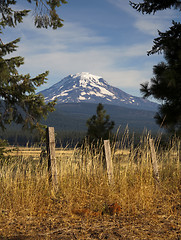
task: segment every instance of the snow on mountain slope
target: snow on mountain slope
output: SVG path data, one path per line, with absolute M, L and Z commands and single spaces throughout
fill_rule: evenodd
M 57 99 L 57 103 L 78 103 L 82 102 L 87 103 L 96 103 L 109 104 L 134 108 L 150 110 L 154 110 L 157 108 L 158 104 L 149 101 L 141 98 L 130 95 L 115 87 L 109 85 L 102 77 L 93 75 L 86 72 L 81 72 L 83 73 L 78 73 L 74 75 L 70 75 L 66 77 L 59 82 L 55 84 L 49 88 L 40 92 L 42 94 L 45 96 L 45 101 L 48 102 Z

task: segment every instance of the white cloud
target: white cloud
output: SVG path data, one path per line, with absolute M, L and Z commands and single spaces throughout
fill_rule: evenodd
M 135 44 L 132 46 L 112 46 L 106 45 L 99 47 L 100 46 L 90 47 L 77 51 L 72 50 L 68 49 L 60 49 L 60 47 L 56 48 L 56 47 L 48 49 L 47 51 L 37 51 L 35 55 L 25 50 L 35 48 L 32 46 L 22 45 L 20 49 L 21 49 L 21 55 L 24 56 L 25 54 L 25 68 L 30 67 L 36 71 L 45 69 L 49 68 L 51 72 L 67 71 L 65 72 L 74 73 L 84 71 L 96 71 L 99 76 L 99 71 L 104 72 L 108 69 L 115 69 L 115 65 L 119 63 L 119 65 L 125 62 L 138 57 L 146 57 L 146 51 L 151 47 L 151 42 L 141 44 Z M 41 46 L 41 49 L 46 49 L 46 44 Z
M 152 41 L 147 41 L 149 42 L 141 43 L 134 44 L 131 46 L 123 47 L 122 50 L 123 57 L 137 57 L 146 56 L 146 52 L 150 49 L 151 49 L 152 43 Z
M 86 50 L 78 52 L 68 52 L 64 51 L 44 53 L 25 58 L 25 64 L 22 69 L 25 73 L 29 71 L 29 66 L 31 66 L 31 72 L 35 75 L 42 72 L 46 70 L 50 70 L 48 85 L 43 86 L 47 87 L 59 81 L 64 77 L 70 74 L 74 74 L 78 72 L 89 72 L 93 74 L 102 76 L 108 83 L 114 86 L 118 87 L 122 89 L 129 89 L 130 93 L 134 93 L 139 94 L 139 89 L 140 83 L 142 83 L 149 80 L 152 71 L 152 67 L 142 64 L 137 69 L 133 66 L 134 67 L 121 67 L 122 63 L 127 59 L 134 57 L 136 57 L 136 51 L 138 51 L 135 45 L 131 50 L 135 49 L 135 51 L 131 51 L 129 48 L 127 52 L 125 49 L 125 55 L 120 54 L 117 48 L 111 47 L 107 49 L 97 49 L 99 48 L 94 49 Z M 116 68 L 114 64 L 119 63 L 120 67 Z M 139 55 L 143 54 L 140 50 Z M 135 87 L 138 91 L 135 93 Z
M 129 1 L 121 0 L 107 0 L 107 2 L 109 2 L 111 4 L 115 5 L 116 8 L 120 8 L 122 10 L 128 12 L 126 13 L 130 13 L 132 9 L 130 5 L 129 6 Z
M 107 38 L 100 36 L 90 29 L 82 26 L 82 25 L 76 22 L 72 23 L 67 21 L 64 25 L 64 27 L 56 30 L 48 29 L 38 29 L 34 26 L 32 17 L 28 15 L 24 20 L 23 24 L 19 24 L 14 30 L 13 28 L 5 30 L 6 34 L 2 37 L 5 37 L 5 42 L 12 40 L 16 38 L 21 37 L 19 52 L 20 54 L 25 53 L 23 54 L 33 55 L 41 51 L 47 52 L 50 51 L 56 51 L 65 50 L 71 48 L 78 49 L 88 45 L 103 44 L 107 43 Z M 11 32 L 11 34 L 7 33 Z M 13 35 L 13 39 L 12 38 Z
M 111 85 L 116 86 L 119 88 L 124 88 L 124 89 L 128 88 L 133 89 L 139 89 L 140 84 L 144 82 L 149 81 L 150 76 L 150 72 L 145 69 L 139 70 L 131 69 L 127 68 L 129 69 L 121 69 L 118 71 L 108 71 L 103 74 L 103 78 L 104 76 L 105 80 L 108 80 Z
M 164 11 L 157 11 L 154 15 L 152 14 L 143 14 L 139 12 L 134 9 L 129 5 L 129 1 L 117 0 L 106 0 L 110 3 L 114 5 L 122 11 L 126 12 L 128 14 L 133 17 L 134 17 L 135 21 L 133 23 L 134 27 L 140 31 L 141 32 L 148 35 L 157 36 L 158 34 L 158 30 L 163 31 L 165 31 L 170 26 L 173 19 L 179 19 L 180 21 L 180 17 L 178 17 L 178 11 L 177 11 L 173 9 L 168 9 Z M 137 0 L 133 0 L 133 2 L 137 3 L 141 2 Z
M 137 17 L 135 22 L 134 25 L 139 31 L 149 35 L 156 36 L 158 35 L 158 30 L 162 31 L 166 31 L 164 30 L 168 29 L 168 26 L 171 25 L 171 20 L 167 18 L 165 18 L 163 13 L 161 14 L 160 12 L 159 16 L 154 15 L 140 15 Z

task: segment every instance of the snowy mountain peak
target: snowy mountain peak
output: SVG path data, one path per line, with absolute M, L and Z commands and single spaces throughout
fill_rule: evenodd
M 115 87 L 109 85 L 102 77 L 90 74 L 90 73 L 84 72 L 71 75 L 66 77 L 59 82 L 55 84 L 51 87 L 41 92 L 45 96 L 45 100 L 48 102 L 57 99 L 57 103 L 79 103 L 81 102 L 94 103 L 98 104 L 99 103 L 116 105 L 136 108 L 145 109 L 155 110 L 157 105 L 157 104 L 151 102 L 147 100 L 137 97 L 132 96 Z
M 70 75 L 72 79 L 74 79 L 78 81 L 79 81 L 79 85 L 85 88 L 88 86 L 86 85 L 93 83 L 91 84 L 95 83 L 93 84 L 103 85 L 108 83 L 104 80 L 104 84 L 101 80 L 103 80 L 103 78 L 99 76 L 94 75 L 87 72 L 81 72 L 83 73 L 79 73 L 72 75 Z
M 91 74 L 87 72 L 81 72 L 83 73 L 78 73 L 73 75 L 69 75 L 73 78 L 80 78 L 82 80 L 86 80 L 84 79 L 89 80 L 94 80 L 99 81 L 100 77 L 101 79 L 102 77 Z

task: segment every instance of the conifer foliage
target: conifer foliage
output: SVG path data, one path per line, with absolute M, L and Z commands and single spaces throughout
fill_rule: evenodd
M 97 141 L 100 141 L 108 139 L 111 137 L 111 131 L 113 130 L 115 123 L 112 121 L 110 121 L 110 116 L 106 114 L 106 111 L 101 103 L 99 103 L 96 111 L 97 115 L 93 115 L 92 117 L 87 120 L 87 124 L 88 128 L 87 135 L 90 143 L 95 142 L 93 143 L 97 143 Z
M 23 124 L 23 127 L 30 128 L 39 128 L 43 127 L 39 123 L 40 119 L 45 116 L 50 112 L 54 110 L 55 101 L 46 104 L 43 96 L 35 92 L 38 87 L 46 82 L 48 73 L 47 71 L 33 78 L 31 78 L 29 74 L 23 75 L 18 73 L 18 69 L 24 62 L 24 58 L 19 56 L 15 57 L 9 57 L 8 55 L 16 51 L 20 39 L 16 39 L 8 43 L 4 43 L 0 37 L 0 127 L 5 130 L 5 125 L 14 122 L 18 124 Z M 55 8 L 60 6 L 60 2 L 65 3 L 67 2 L 63 0 L 59 1 L 55 0 L 42 2 L 42 0 L 36 1 L 26 0 L 30 3 L 36 3 L 35 20 L 35 27 L 52 27 L 54 30 L 58 27 L 62 27 L 62 21 L 57 14 Z M 23 18 L 29 14 L 30 10 L 13 10 L 17 2 L 13 0 L 2 0 L 0 3 L 0 35 L 2 35 L 4 27 L 16 27 L 17 24 L 23 22 Z M 46 9 L 43 14 L 40 10 L 40 4 Z
M 141 91 L 144 97 L 152 96 L 160 101 L 161 105 L 159 109 L 155 116 L 156 122 L 160 125 L 164 127 L 171 132 L 177 132 L 180 136 L 181 132 L 181 23 L 179 22 L 172 21 L 172 26 L 165 32 L 158 31 L 159 37 L 154 40 L 154 44 L 152 48 L 148 53 L 148 55 L 158 53 L 162 53 L 165 61 L 159 63 L 153 67 L 153 71 L 154 77 L 150 81 L 150 85 L 148 82 L 141 84 Z M 181 1 L 171 0 L 160 1 L 154 0 L 151 1 L 145 0 L 143 1 L 145 2 L 137 4 L 130 2 L 130 3 L 135 9 L 144 13 L 154 13 L 159 10 L 163 10 L 167 8 L 173 8 L 181 10 Z
M 164 10 L 168 8 L 170 9 L 172 8 L 181 10 L 181 4 L 180 0 L 143 0 L 143 3 L 135 3 L 131 1 L 129 1 L 131 6 L 138 11 L 143 13 L 150 14 L 152 13 L 155 14 L 155 12 L 160 10 Z

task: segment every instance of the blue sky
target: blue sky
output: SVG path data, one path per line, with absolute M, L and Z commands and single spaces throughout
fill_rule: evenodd
M 5 43 L 19 37 L 21 38 L 18 49 L 15 55 L 19 55 L 25 57 L 25 63 L 18 71 L 24 74 L 29 73 L 33 77 L 47 70 L 50 71 L 47 83 L 37 90 L 42 90 L 52 85 L 68 75 L 83 72 L 88 72 L 102 77 L 110 84 L 121 89 L 126 92 L 135 96 L 141 96 L 139 89 L 142 82 L 149 81 L 152 76 L 152 67 L 161 61 L 163 56 L 159 55 L 147 56 L 147 51 L 150 50 L 153 44 L 153 39 L 158 36 L 157 29 L 164 31 L 170 27 L 172 19 L 178 20 L 179 15 L 177 11 L 173 10 L 168 10 L 159 12 L 154 15 L 143 15 L 132 8 L 127 0 L 68 0 L 68 4 L 62 6 L 58 10 L 60 17 L 64 19 L 64 27 L 57 30 L 47 29 L 35 29 L 33 22 L 33 11 L 25 19 L 23 24 L 19 24 L 15 29 L 7 28 L 1 38 Z M 24 0 L 18 2 L 17 9 L 24 8 L 33 9 L 35 5 L 29 4 Z

